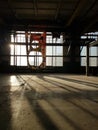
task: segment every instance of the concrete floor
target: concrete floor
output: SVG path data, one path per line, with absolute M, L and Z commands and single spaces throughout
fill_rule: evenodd
M 55 74 L 34 74 L 30 75 L 26 74 L 22 75 L 9 75 L 1 74 L 0 77 L 0 130 L 98 130 L 98 77 L 93 77 L 89 76 L 89 77 L 81 75 L 77 75 Z

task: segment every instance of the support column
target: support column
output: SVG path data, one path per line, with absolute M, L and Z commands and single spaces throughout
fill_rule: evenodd
M 65 41 L 64 45 L 65 43 L 64 48 L 64 71 L 70 73 L 79 73 L 80 71 L 80 42 L 78 38 L 77 40 L 74 36 L 73 38 L 71 38 L 67 41 Z
M 86 55 L 86 75 L 89 76 L 89 43 L 86 47 L 87 52 Z

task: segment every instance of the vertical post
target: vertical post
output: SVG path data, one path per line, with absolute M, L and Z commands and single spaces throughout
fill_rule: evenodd
M 15 33 L 17 32 L 14 32 L 14 67 L 16 65 L 16 61 L 15 52 L 15 42 L 16 34 Z
M 87 50 L 86 55 L 86 75 L 89 76 L 89 44 L 87 44 L 86 49 Z
M 98 46 L 96 46 L 97 48 L 97 57 L 98 55 Z M 98 66 L 98 56 L 97 58 L 97 68 Z
M 25 34 L 26 46 L 27 58 L 27 65 L 29 68 L 29 64 L 28 53 L 28 31 L 25 31 Z

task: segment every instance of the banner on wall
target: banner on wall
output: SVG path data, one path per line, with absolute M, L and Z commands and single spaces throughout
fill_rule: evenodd
M 29 67 L 33 69 L 37 69 L 36 68 L 35 66 L 30 65 L 29 60 L 29 56 L 30 52 L 34 51 L 37 52 L 41 52 L 42 56 L 42 61 L 40 65 L 36 67 L 38 67 L 39 68 L 45 68 L 46 66 L 46 32 L 44 32 L 40 34 L 38 33 L 39 34 L 33 33 L 28 34 L 28 32 L 26 32 L 26 45 L 27 57 L 27 61 L 28 67 Z M 36 48 L 34 47 L 33 46 L 34 42 L 32 41 L 38 41 L 38 44 Z M 29 40 L 30 42 L 31 43 L 28 42 Z

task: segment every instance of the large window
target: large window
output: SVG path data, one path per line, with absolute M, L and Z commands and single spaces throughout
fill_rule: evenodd
M 60 38 L 56 39 L 57 38 L 52 38 L 52 35 L 47 35 L 46 40 L 47 44 L 46 49 L 46 57 L 47 55 L 46 60 L 46 65 L 49 66 L 63 66 L 63 37 L 61 34 Z
M 89 66 L 98 66 L 98 47 L 90 47 L 89 50 Z M 86 47 L 84 46 L 81 52 L 81 66 L 86 66 Z
M 11 38 L 10 53 L 10 65 L 13 66 L 25 66 L 29 65 L 27 63 L 27 56 L 26 45 L 26 41 L 25 32 L 23 31 L 18 31 L 13 34 L 11 34 Z M 63 38 L 62 34 L 59 39 L 58 37 L 57 39 L 52 37 L 52 33 L 51 32 L 47 32 L 46 35 L 46 66 L 63 66 Z M 31 51 L 29 55 L 29 61 L 30 65 L 35 66 L 39 66 L 41 64 L 42 60 L 42 54 L 40 52 L 32 51 Z M 36 48 L 38 44 L 38 41 L 33 41 L 34 43 L 33 48 Z M 44 32 L 28 32 L 28 34 L 31 33 L 40 33 L 40 34 Z M 28 42 L 30 42 L 30 39 L 28 39 Z
M 98 66 L 98 46 L 90 46 L 89 49 L 89 66 L 95 67 Z M 91 39 L 95 41 L 97 41 L 98 39 L 98 32 L 90 32 L 92 33 L 88 33 L 83 36 L 81 36 L 81 39 Z M 86 66 L 86 54 L 87 54 L 86 50 L 86 46 L 82 46 L 84 47 L 80 47 L 81 53 L 81 66 Z

